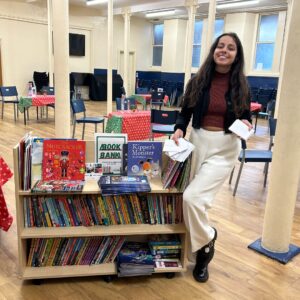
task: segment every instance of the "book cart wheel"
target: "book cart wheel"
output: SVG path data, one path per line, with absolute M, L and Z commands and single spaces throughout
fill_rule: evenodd
M 33 279 L 32 281 L 33 285 L 41 285 L 43 283 L 43 279 Z
M 175 277 L 175 272 L 169 272 L 165 274 L 165 275 L 167 279 L 171 279 Z
M 105 275 L 104 274 L 103 279 L 106 283 L 109 283 L 113 281 L 114 277 L 111 275 Z

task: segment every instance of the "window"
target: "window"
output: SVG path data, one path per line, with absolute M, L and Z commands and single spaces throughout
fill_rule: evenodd
M 195 20 L 194 31 L 193 47 L 192 60 L 192 67 L 199 67 L 200 63 L 201 47 L 202 36 L 203 22 L 202 20 Z
M 162 24 L 154 24 L 153 27 L 153 58 L 152 65 L 155 66 L 161 66 L 162 62 L 163 41 L 164 27 L 164 25 Z
M 215 22 L 214 35 L 214 39 L 215 39 L 219 36 L 224 32 L 224 19 L 216 19 Z
M 274 55 L 275 43 L 277 31 L 278 21 L 278 14 L 274 14 L 270 15 L 261 15 L 260 20 L 257 37 L 256 44 L 255 64 L 254 67 L 257 70 L 261 70 L 268 71 L 272 70 Z
M 201 48 L 202 35 L 203 25 L 203 21 L 201 20 L 197 20 L 195 21 L 194 34 L 193 46 L 192 63 L 192 67 L 198 67 L 200 66 Z M 223 33 L 224 27 L 224 19 L 216 19 L 215 22 L 214 35 L 214 39 Z

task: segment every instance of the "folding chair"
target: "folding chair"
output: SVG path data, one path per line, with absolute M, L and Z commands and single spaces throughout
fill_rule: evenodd
M 154 140 L 153 139 L 154 137 L 154 133 L 159 133 L 164 134 L 170 137 L 174 132 L 174 128 L 176 123 L 178 112 L 177 110 L 167 110 L 169 111 L 158 109 L 151 109 L 151 126 L 150 139 Z
M 239 171 L 237 176 L 233 193 L 233 196 L 235 196 L 241 175 L 242 170 L 245 163 L 251 162 L 260 163 L 265 163 L 264 172 L 265 176 L 264 177 L 264 187 L 266 186 L 268 171 L 269 164 L 272 160 L 272 153 L 273 139 L 275 135 L 277 119 L 269 118 L 269 129 L 270 139 L 269 146 L 267 150 L 261 150 L 247 149 L 246 141 L 242 139 L 242 149 L 238 158 L 240 162 L 240 166 Z M 230 175 L 229 184 L 231 184 L 234 171 L 234 167 Z
M 7 104 L 13 104 L 14 116 L 14 121 L 16 121 L 16 114 L 18 118 L 18 108 L 17 106 L 19 102 L 18 93 L 16 87 L 17 86 L 2 86 L 4 87 L 0 87 L 0 91 L 2 104 L 2 111 L 1 116 L 3 120 L 4 112 L 4 105 Z
M 165 92 L 152 92 L 151 95 L 151 101 L 150 105 L 152 109 L 153 108 L 157 106 L 161 109 L 162 105 L 163 107 L 164 102 Z
M 85 124 L 87 123 L 94 124 L 95 126 L 95 134 L 97 131 L 97 125 L 102 122 L 103 130 L 104 133 L 104 117 L 90 117 L 86 116 L 86 110 L 83 99 L 79 99 L 77 100 L 71 100 L 71 107 L 73 115 L 74 120 L 73 129 L 73 133 L 72 137 L 74 138 L 75 134 L 76 123 L 82 123 L 83 125 L 82 136 L 82 140 L 84 140 L 85 128 Z M 83 117 L 79 118 L 78 119 L 76 115 L 82 113 L 83 113 Z

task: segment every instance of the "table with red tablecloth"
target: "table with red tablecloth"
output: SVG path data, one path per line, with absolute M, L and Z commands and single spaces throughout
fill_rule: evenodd
M 0 155 L 0 229 L 5 230 L 3 231 L 8 231 L 13 221 L 13 217 L 10 214 L 7 208 L 2 187 L 12 176 L 13 175 L 11 171 L 6 163 L 2 157 Z
M 20 97 L 18 105 L 18 108 L 21 113 L 24 113 L 24 123 L 26 126 L 26 113 L 25 113 L 28 108 L 32 106 L 39 107 L 48 105 L 53 104 L 55 104 L 55 96 L 53 95 L 35 95 L 37 96 L 29 97 Z
M 261 111 L 262 107 L 263 106 L 259 103 L 255 102 L 251 102 L 250 105 L 250 109 L 252 113 L 255 113 Z
M 143 100 L 144 98 L 146 104 L 150 104 L 151 103 L 152 95 L 150 94 L 136 94 L 132 96 L 143 97 Z M 165 105 L 169 105 L 169 96 L 167 95 L 165 95 L 163 100 L 164 104 Z
M 150 123 L 151 113 L 150 111 L 117 111 L 109 114 L 108 119 L 106 126 L 106 132 L 111 133 L 111 132 L 118 133 L 128 133 L 128 140 L 148 140 L 150 136 L 150 131 L 151 127 Z M 160 134 L 154 136 L 161 136 Z

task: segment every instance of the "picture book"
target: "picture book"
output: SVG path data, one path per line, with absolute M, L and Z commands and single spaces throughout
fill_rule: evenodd
M 35 184 L 32 189 L 32 192 L 57 192 L 78 191 L 82 191 L 82 190 L 84 186 L 84 181 L 80 180 L 50 180 L 48 181 L 38 180 Z
M 103 164 L 102 165 L 103 174 L 115 174 L 117 175 L 122 173 L 123 165 L 123 145 L 127 143 L 127 134 L 101 133 L 95 133 L 95 162 Z
M 42 138 L 33 138 L 32 142 L 31 159 L 31 181 L 33 185 L 37 180 L 41 180 L 42 178 L 42 171 L 43 151 L 43 143 L 44 139 Z
M 162 160 L 162 142 L 154 141 L 129 141 L 128 144 L 127 172 L 128 175 L 143 175 L 147 176 L 149 180 L 153 178 L 161 178 Z
M 42 179 L 45 181 L 54 180 L 84 180 L 85 172 L 85 160 L 86 146 L 84 141 L 68 140 L 60 140 L 51 139 L 47 140 L 44 140 L 43 147 L 42 175 Z
M 86 163 L 85 180 L 94 179 L 92 180 L 97 180 L 103 175 L 103 171 L 102 164 L 100 163 Z

